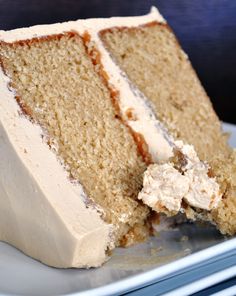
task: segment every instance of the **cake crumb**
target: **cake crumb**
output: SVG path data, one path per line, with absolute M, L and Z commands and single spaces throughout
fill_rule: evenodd
M 189 237 L 185 235 L 183 235 L 180 239 L 181 242 L 184 242 L 189 240 Z
M 151 256 L 159 255 L 157 254 L 163 250 L 163 247 L 161 246 L 156 248 L 151 248 L 150 253 L 151 251 Z
M 127 109 L 125 113 L 127 118 L 128 118 L 128 120 L 136 121 L 137 119 L 137 117 L 134 112 L 134 109 L 130 107 L 130 108 Z

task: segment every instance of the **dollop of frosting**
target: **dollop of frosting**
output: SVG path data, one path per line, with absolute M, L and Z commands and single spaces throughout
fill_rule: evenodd
M 159 165 L 157 164 L 150 165 L 144 174 L 143 189 L 139 194 L 138 198 L 143 200 L 144 203 L 151 207 L 159 212 L 161 212 L 166 209 L 172 211 L 179 211 L 181 207 L 181 203 L 184 195 L 188 192 L 189 188 L 188 179 L 183 175 L 169 163 Z
M 182 141 L 175 141 L 175 150 L 182 154 L 182 163 L 177 163 L 170 161 L 163 164 L 154 164 L 150 165 L 144 174 L 143 188 L 138 197 L 140 199 L 154 210 L 158 212 L 169 214 L 175 214 L 178 212 L 184 212 L 183 201 L 190 206 L 209 211 L 217 207 L 221 197 L 219 185 L 214 178 L 208 175 L 209 167 L 206 163 L 200 161 L 192 145 L 184 145 Z

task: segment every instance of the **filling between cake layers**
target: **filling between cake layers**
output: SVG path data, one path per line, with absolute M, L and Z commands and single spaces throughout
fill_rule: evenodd
M 100 74 L 100 69 L 94 66 L 90 57 L 87 52 L 83 39 L 76 32 L 63 34 L 12 43 L 2 43 L 1 53 L 3 68 L 11 80 L 11 88 L 16 91 L 16 98 L 24 114 L 28 116 L 33 122 L 40 124 L 45 132 L 43 136 L 48 145 L 56 154 L 69 174 L 71 181 L 80 181 L 88 197 L 104 210 L 103 217 L 106 222 L 111 223 L 116 226 L 116 245 L 127 245 L 145 238 L 148 233 L 148 227 L 145 223 L 149 210 L 136 198 L 142 186 L 142 175 L 147 167 L 141 156 L 137 151 L 137 147 L 128 127 L 122 123 L 118 113 L 113 104 L 110 91 Z

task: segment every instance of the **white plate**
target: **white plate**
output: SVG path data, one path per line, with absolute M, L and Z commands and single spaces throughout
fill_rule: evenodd
M 67 270 L 51 268 L 44 265 L 26 256 L 14 248 L 4 243 L 0 243 L 0 295 L 62 295 L 74 293 L 77 295 L 106 295 L 117 294 L 141 286 L 155 282 L 158 280 L 182 269 L 220 255 L 236 248 L 236 239 L 227 240 L 222 236 L 211 226 L 199 226 L 187 224 L 181 226 L 177 229 L 170 231 L 163 232 L 157 237 L 151 238 L 148 242 L 126 249 L 119 248 L 115 250 L 111 259 L 102 268 L 86 270 L 67 269 Z M 228 124 L 224 124 L 224 130 L 233 133 L 230 142 L 232 146 L 236 147 L 236 126 Z

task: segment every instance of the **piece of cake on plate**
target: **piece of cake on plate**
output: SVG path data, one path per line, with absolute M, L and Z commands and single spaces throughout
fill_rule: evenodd
M 235 221 L 235 157 L 232 150 L 227 144 L 227 137 L 222 133 L 220 123 L 187 57 L 181 49 L 173 33 L 157 10 L 153 8 L 150 14 L 144 16 L 103 19 L 90 19 L 0 32 L 0 147 L 1 151 L 0 172 L 0 240 L 10 243 L 32 257 L 46 264 L 57 267 L 92 267 L 101 266 L 114 246 L 127 246 L 146 239 L 149 234 L 151 209 L 173 215 L 182 210 L 191 218 L 199 217 L 213 221 L 223 233 L 234 234 L 236 230 Z M 151 187 L 155 181 L 163 183 L 156 195 L 148 196 Z M 169 185 L 170 191 L 161 190 Z

